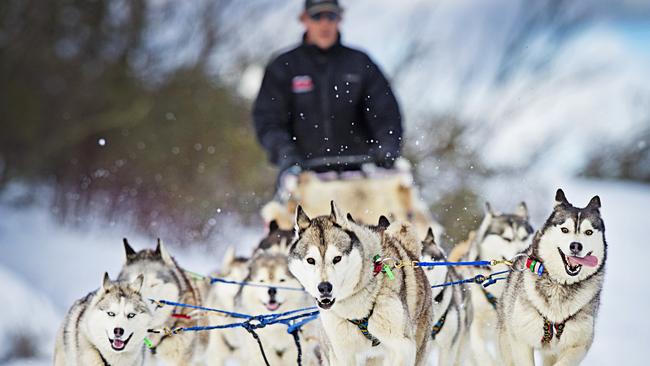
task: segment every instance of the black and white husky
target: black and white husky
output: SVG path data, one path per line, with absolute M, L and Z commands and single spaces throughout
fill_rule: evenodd
M 539 349 L 547 365 L 578 365 L 592 344 L 605 271 L 606 252 L 605 229 L 600 210 L 601 204 L 598 196 L 594 196 L 585 208 L 576 208 L 567 201 L 563 191 L 559 189 L 556 194 L 553 211 L 541 230 L 537 232 L 532 244 L 526 252 L 527 256 L 518 260 L 514 265 L 524 271 L 513 272 L 508 279 L 498 307 L 499 345 L 505 365 L 534 365 L 533 351 Z

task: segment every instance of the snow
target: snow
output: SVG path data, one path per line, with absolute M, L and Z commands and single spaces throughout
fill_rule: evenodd
M 41 354 L 38 358 L 29 360 L 15 360 L 7 365 L 44 365 L 50 362 L 54 336 L 68 307 L 77 299 L 98 287 L 104 270 L 114 277 L 118 272 L 123 260 L 122 236 L 127 236 L 135 248 L 153 247 L 155 238 L 146 238 L 120 226 L 98 225 L 84 229 L 63 226 L 53 219 L 45 208 L 37 206 L 18 208 L 4 200 L 0 200 L 0 246 L 2 253 L 0 260 L 0 301 L 4 305 L 0 317 L 0 361 L 8 350 L 2 347 L 8 344 L 6 329 L 23 329 L 36 336 Z M 606 278 L 594 343 L 584 363 L 590 365 L 609 365 L 613 364 L 638 365 L 646 364 L 644 348 L 650 338 L 650 320 L 645 314 L 650 303 L 650 287 L 646 280 L 647 257 L 635 251 L 645 249 L 648 220 L 646 211 L 650 204 L 650 185 L 632 183 L 584 180 L 567 180 L 555 178 L 536 185 L 544 188 L 532 198 L 533 189 L 507 190 L 512 195 L 522 195 L 533 209 L 533 222 L 538 228 L 551 210 L 555 187 L 562 187 L 572 203 L 584 206 L 595 193 L 600 196 L 609 247 Z M 206 272 L 217 267 L 221 253 L 227 244 L 235 244 L 240 254 L 245 254 L 262 234 L 261 229 L 245 228 L 222 221 L 218 224 L 231 228 L 222 232 L 220 239 L 211 240 L 211 245 L 200 243 L 189 250 L 171 246 L 170 250 L 185 268 L 198 272 Z M 487 189 L 486 198 L 492 200 L 495 207 L 507 208 L 510 203 L 500 197 L 506 196 L 494 186 Z

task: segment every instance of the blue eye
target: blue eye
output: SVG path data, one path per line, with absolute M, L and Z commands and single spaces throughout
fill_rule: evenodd
M 136 316 L 136 314 L 134 313 L 129 313 L 128 315 L 127 313 L 127 318 L 130 319 Z
M 115 317 L 115 313 L 110 311 L 107 312 L 108 316 L 113 317 Z

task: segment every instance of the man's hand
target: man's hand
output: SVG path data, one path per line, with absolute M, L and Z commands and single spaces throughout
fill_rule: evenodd
M 386 150 L 378 149 L 375 154 L 374 159 L 375 164 L 379 167 L 387 169 L 393 168 L 395 161 L 397 157 L 397 153 Z

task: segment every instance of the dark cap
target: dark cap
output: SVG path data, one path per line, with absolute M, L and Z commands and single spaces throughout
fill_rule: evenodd
M 322 12 L 332 12 L 338 14 L 342 13 L 342 9 L 339 5 L 337 0 L 305 0 L 305 10 L 309 15 L 313 15 Z

